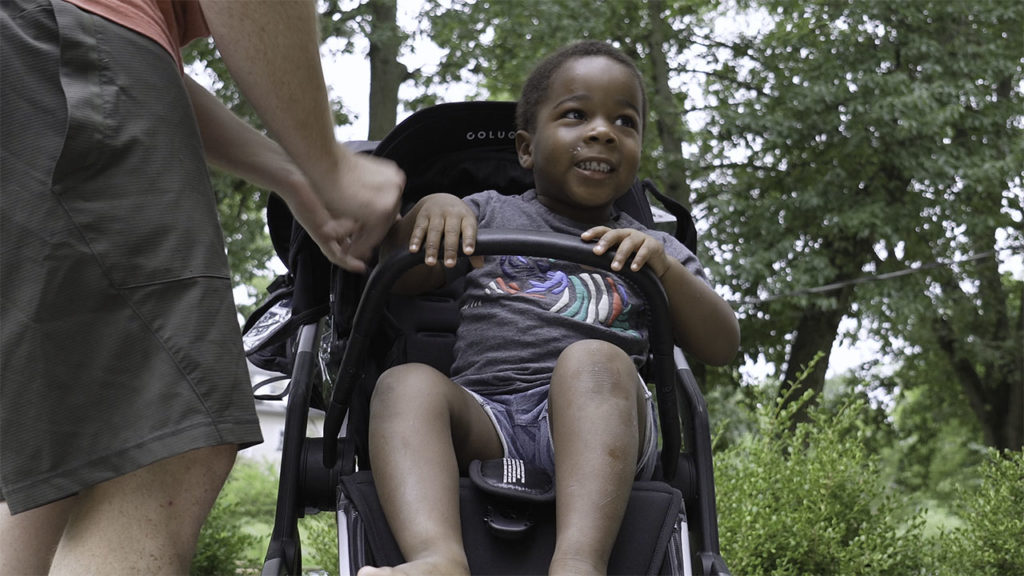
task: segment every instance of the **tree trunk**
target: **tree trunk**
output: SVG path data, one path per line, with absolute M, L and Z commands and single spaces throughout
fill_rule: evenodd
M 1008 447 L 1012 450 L 1019 451 L 1024 450 L 1024 284 L 1022 282 L 1018 302 L 1017 321 L 1014 336 L 1012 342 L 1017 354 L 1015 371 L 1011 371 L 1010 380 L 1012 388 L 1008 404 L 1010 413 L 1008 417 L 1009 432 L 1008 436 L 1010 440 Z
M 660 187 L 668 196 L 677 200 L 689 209 L 692 204 L 691 189 L 685 177 L 681 148 L 684 137 L 683 130 L 682 113 L 676 104 L 675 95 L 669 84 L 669 79 L 671 70 L 665 54 L 665 49 L 670 34 L 675 34 L 664 16 L 666 8 L 664 0 L 650 0 L 647 5 L 650 28 L 647 41 L 649 50 L 646 58 L 653 83 L 649 107 L 653 111 L 657 111 L 654 115 L 654 125 L 658 138 L 662 154 Z
M 398 56 L 404 40 L 404 36 L 397 23 L 397 0 L 369 0 L 368 5 L 371 21 L 369 40 L 370 79 L 368 140 L 380 140 L 395 127 L 397 117 L 399 85 L 408 77 L 408 71 L 404 65 L 398 61 Z
M 807 390 L 813 390 L 818 396 L 822 392 L 832 349 L 839 332 L 839 326 L 843 318 L 851 309 L 855 289 L 851 283 L 830 292 L 828 297 L 813 301 L 801 312 L 789 351 L 786 369 L 780 392 L 784 400 L 784 405 L 788 405 L 800 399 Z M 838 284 L 857 277 L 870 259 L 872 240 L 866 237 L 854 239 L 841 237 L 828 240 L 836 269 L 829 283 Z M 806 404 L 794 414 L 794 424 L 807 421 L 807 409 L 816 399 Z M 810 367 L 818 355 L 822 356 Z
M 1021 451 L 1024 432 L 1024 423 L 1021 405 L 1024 399 L 1020 372 L 999 370 L 996 362 L 988 363 L 979 371 L 971 360 L 962 353 L 962 338 L 957 336 L 947 319 L 939 318 L 935 324 L 939 345 L 952 366 L 952 375 L 959 383 L 982 429 L 985 444 L 1000 450 Z M 1007 366 L 1020 366 L 1018 359 L 1003 359 Z M 982 373 L 993 375 L 987 379 Z
M 840 322 L 849 309 L 853 293 L 852 285 L 841 289 L 836 293 L 834 305 L 827 309 L 815 306 L 809 307 L 802 312 L 789 353 L 784 378 L 780 392 L 784 400 L 784 405 L 788 405 L 800 399 L 806 391 L 812 390 L 819 395 L 823 389 L 832 347 L 838 335 Z M 816 399 L 797 410 L 794 416 L 794 424 L 808 421 L 807 409 Z M 804 373 L 820 354 L 821 356 L 805 376 Z
M 1024 446 L 1024 332 L 1024 301 L 1017 313 L 1017 322 L 1010 324 L 1007 292 L 1003 290 L 996 260 L 979 265 L 980 289 L 972 297 L 981 299 L 980 310 L 1000 312 L 976 316 L 978 323 L 965 328 L 945 316 L 937 316 L 933 322 L 936 340 L 952 368 L 951 375 L 959 384 L 982 429 L 985 444 L 1000 450 L 1020 451 Z M 961 300 L 971 302 L 970 307 L 958 306 L 960 310 L 973 310 L 973 301 L 962 293 L 956 284 L 948 282 L 942 287 L 947 294 L 956 294 Z M 982 340 L 991 351 L 980 358 L 969 350 L 966 342 Z

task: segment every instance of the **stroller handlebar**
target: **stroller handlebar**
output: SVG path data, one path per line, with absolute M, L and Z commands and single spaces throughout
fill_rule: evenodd
M 351 331 L 338 373 L 324 423 L 324 438 L 338 437 L 354 385 L 359 380 L 362 360 L 366 355 L 365 348 L 378 324 L 391 288 L 404 273 L 422 262 L 422 254 L 401 252 L 376 266 L 369 278 L 354 317 Z M 667 298 L 660 282 L 650 269 L 644 268 L 635 272 L 626 267 L 615 273 L 630 282 L 641 291 L 647 301 L 650 324 L 650 340 L 657 394 L 658 409 L 663 439 L 662 467 L 665 478 L 671 480 L 675 476 L 681 436 L 675 379 L 674 346 L 669 318 Z M 593 244 L 585 242 L 576 236 L 549 232 L 496 229 L 480 229 L 478 235 L 474 255 L 517 255 L 570 261 L 610 271 L 614 251 L 599 255 L 593 253 Z M 325 442 L 324 463 L 327 468 L 333 467 L 337 457 L 333 442 Z

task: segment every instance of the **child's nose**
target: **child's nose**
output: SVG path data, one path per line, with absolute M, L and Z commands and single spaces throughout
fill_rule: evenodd
M 596 118 L 591 121 L 587 136 L 588 140 L 595 142 L 603 141 L 611 143 L 615 141 L 615 134 L 611 123 L 604 119 L 600 118 Z

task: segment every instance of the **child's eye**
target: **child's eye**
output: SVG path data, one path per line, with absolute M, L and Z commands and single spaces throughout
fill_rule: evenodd
M 616 123 L 622 126 L 629 128 L 638 128 L 638 123 L 635 117 L 625 115 L 627 116 L 622 116 L 617 119 Z
M 572 120 L 585 120 L 585 114 L 580 110 L 576 109 L 567 110 L 563 115 L 564 118 Z

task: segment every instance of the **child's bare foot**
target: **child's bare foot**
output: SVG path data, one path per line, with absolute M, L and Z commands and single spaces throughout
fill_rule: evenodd
M 457 561 L 453 562 L 443 558 L 429 558 L 406 563 L 393 567 L 376 567 L 368 566 L 361 568 L 356 576 L 426 576 L 449 575 L 454 576 L 470 574 L 467 564 Z

